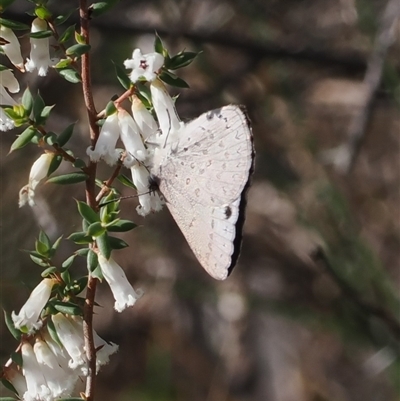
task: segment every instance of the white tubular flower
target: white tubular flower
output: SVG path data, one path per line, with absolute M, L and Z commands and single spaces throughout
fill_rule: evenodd
M 147 169 L 142 165 L 136 162 L 131 168 L 132 181 L 137 189 L 138 197 L 140 205 L 136 209 L 138 214 L 144 217 L 152 211 L 160 211 L 162 208 L 164 203 L 157 192 L 150 192 L 149 185 L 149 181 L 150 175 Z
M 133 306 L 143 293 L 139 292 L 135 292 L 135 291 L 129 282 L 122 268 L 111 258 L 108 261 L 103 255 L 99 254 L 98 259 L 103 276 L 109 285 L 114 297 L 115 301 L 114 307 L 117 312 L 121 312 L 129 306 Z
M 49 46 L 49 37 L 40 39 L 32 38 L 30 39 L 31 49 L 30 57 L 27 61 L 25 65 L 26 70 L 30 72 L 36 69 L 38 70 L 38 76 L 46 76 L 48 69 L 52 64 L 50 57 Z M 31 32 L 34 33 L 47 30 L 48 28 L 46 21 L 39 18 L 33 20 L 31 28 Z
M 136 122 L 143 137 L 145 141 L 146 140 L 157 132 L 158 126 L 155 120 L 151 114 L 146 108 L 143 104 L 138 97 L 134 96 L 132 100 L 132 113 L 133 117 Z
M 69 360 L 69 356 L 63 348 L 51 338 L 51 336 L 48 331 L 42 331 L 41 333 L 43 339 L 46 343 L 49 348 L 55 356 L 57 360 L 58 365 L 67 372 L 70 369 L 68 364 Z
M 23 401 L 37 401 L 52 400 L 51 393 L 49 389 L 46 384 L 46 380 L 44 376 L 41 368 L 36 358 L 34 351 L 32 347 L 29 343 L 26 342 L 21 345 L 22 362 L 23 361 L 22 371 L 25 378 L 26 379 L 27 389 L 23 396 Z
M 105 162 L 111 166 L 116 164 L 120 156 L 120 152 L 116 148 L 116 144 L 119 138 L 120 132 L 118 113 L 115 113 L 107 117 L 100 131 L 99 137 L 94 149 L 93 150 L 89 147 L 86 151 L 92 162 L 97 162 L 101 159 L 104 159 Z
M 94 344 L 96 351 L 96 374 L 99 371 L 101 366 L 108 364 L 110 356 L 118 351 L 118 345 L 110 342 L 110 343 L 107 342 L 98 335 L 96 331 L 93 331 Z M 73 325 L 75 325 L 76 329 L 83 332 L 83 321 L 82 317 L 78 316 L 71 316 L 71 320 Z
M 42 309 L 44 308 L 50 297 L 52 288 L 55 282 L 53 279 L 45 278 L 37 285 L 30 295 L 28 299 L 21 309 L 18 315 L 13 311 L 12 314 L 12 319 L 16 328 L 28 334 L 31 334 L 42 326 L 42 322 L 39 319 Z
M 38 364 L 46 381 L 46 385 L 51 395 L 52 399 L 70 396 L 74 388 L 78 375 L 73 373 L 71 370 L 66 371 L 59 366 L 57 359 L 55 355 L 44 341 L 37 339 L 33 348 Z
M 9 94 L 5 88 L 7 88 L 11 93 L 15 93 L 19 91 L 20 87 L 18 82 L 10 70 L 7 69 L 0 71 L 0 104 L 13 106 L 17 104 L 13 98 Z M 0 108 L 0 131 L 6 131 L 12 129 L 14 126 L 14 121 L 8 117 L 2 108 Z
M 142 161 L 146 159 L 148 153 L 143 143 L 142 139 L 140 135 L 138 126 L 129 113 L 122 109 L 118 111 L 119 127 L 120 125 L 121 138 L 126 150 L 131 157 L 131 158 L 127 158 L 130 164 L 132 163 L 132 157 L 137 160 Z
M 20 367 L 14 363 L 10 360 L 6 364 L 3 369 L 3 376 L 7 381 L 11 383 L 17 392 L 21 399 L 23 394 L 27 391 L 27 385 L 25 377 L 23 375 Z
M 78 368 L 81 370 L 82 374 L 86 376 L 88 373 L 87 360 L 85 352 L 83 332 L 74 325 L 72 320 L 61 313 L 52 316 L 52 320 L 55 326 L 59 338 L 70 357 L 68 364 L 69 367 L 74 370 Z
M 164 139 L 173 140 L 168 134 L 174 134 L 178 132 L 182 125 L 177 114 L 174 102 L 167 90 L 165 86 L 161 81 L 157 79 L 150 84 L 150 87 L 154 109 L 156 113 L 160 129 L 163 135 Z
M 6 69 L 1 71 L 0 72 L 0 85 L 3 87 L 7 88 L 11 93 L 15 93 L 19 92 L 20 88 L 18 81 L 11 70 Z M 1 103 L 1 104 L 10 104 L 12 105 L 17 103 L 10 97 L 11 100 L 10 103 L 8 101 L 4 102 L 3 101 L 3 96 L 2 94 Z
M 124 66 L 128 69 L 132 69 L 130 76 L 131 81 L 134 83 L 140 79 L 141 77 L 145 79 L 150 82 L 156 79 L 158 72 L 164 64 L 164 58 L 161 54 L 154 52 L 155 53 L 142 54 L 140 49 L 135 49 L 132 55 L 132 59 L 128 59 L 124 61 Z
M 19 207 L 23 206 L 28 202 L 30 206 L 34 206 L 35 204 L 34 200 L 35 190 L 38 184 L 46 177 L 52 160 L 55 154 L 51 153 L 44 153 L 35 161 L 31 168 L 29 179 L 29 183 L 20 190 L 19 195 Z
M 8 43 L 0 46 L 3 50 L 5 54 L 9 59 L 12 64 L 22 71 L 24 71 L 24 66 L 23 59 L 21 53 L 20 44 L 16 36 L 12 30 L 4 26 L 0 26 L 0 37 L 6 40 Z

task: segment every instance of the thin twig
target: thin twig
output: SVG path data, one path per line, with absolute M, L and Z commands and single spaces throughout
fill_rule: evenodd
M 118 164 L 112 175 L 103 185 L 103 186 L 98 194 L 96 198 L 96 201 L 99 202 L 105 194 L 109 191 L 111 186 L 113 182 L 118 176 L 120 172 L 122 165 L 123 164 Z
M 325 252 L 320 248 L 313 254 L 313 260 L 317 263 L 321 263 L 325 270 L 340 288 L 345 296 L 349 299 L 361 310 L 369 316 L 374 316 L 383 321 L 393 334 L 395 338 L 400 339 L 400 323 L 392 313 L 381 306 L 373 304 L 360 298 L 356 291 L 344 280 L 337 274 Z
M 358 155 L 366 136 L 367 130 L 371 117 L 375 98 L 380 86 L 383 71 L 384 63 L 388 49 L 395 39 L 395 32 L 394 25 L 396 21 L 400 16 L 400 0 L 388 0 L 382 16 L 373 51 L 368 61 L 365 75 L 363 83 L 365 90 L 365 96 L 363 105 L 357 112 L 350 124 L 347 142 L 334 149 L 328 151 L 330 155 L 329 159 L 334 164 L 338 171 L 348 174 L 352 171 Z

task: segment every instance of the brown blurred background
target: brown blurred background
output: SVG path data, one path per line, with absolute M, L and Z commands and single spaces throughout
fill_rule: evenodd
M 350 0 L 240 0 L 134 1 L 122 0 L 109 14 L 92 21 L 93 81 L 96 104 L 101 111 L 112 96 L 124 92 L 116 80 L 112 60 L 120 64 L 139 46 L 144 52 L 151 51 L 156 29 L 173 55 L 183 49 L 202 52 L 191 66 L 178 72 L 192 87 L 182 91 L 176 105 L 182 119 L 191 119 L 210 109 L 231 103 L 246 104 L 252 123 L 257 156 L 253 183 L 249 193 L 242 254 L 231 276 L 224 282 L 214 281 L 200 268 L 167 210 L 144 219 L 135 214 L 136 200 L 122 202 L 122 217 L 133 219 L 142 226 L 123 238 L 132 246 L 114 254 L 133 284 L 146 292 L 135 307 L 120 314 L 113 311 L 113 301 L 107 284 L 99 287 L 96 327 L 101 336 L 120 345 L 120 351 L 99 375 L 97 401 L 394 401 L 400 399 L 399 247 L 400 243 L 399 188 L 400 71 L 398 1 Z M 30 166 L 40 153 L 33 145 L 7 156 L 13 133 L 1 133 L 1 304 L 6 310 L 18 310 L 39 280 L 39 270 L 20 249 L 32 249 L 40 226 L 53 238 L 81 229 L 73 197 L 84 200 L 83 184 L 65 188 L 48 184 L 41 187 L 35 208 L 18 209 L 18 191 L 27 181 Z M 29 73 L 18 77 L 33 90 L 39 87 L 46 104 L 56 104 L 47 127 L 57 133 L 74 121 L 79 120 L 71 146 L 77 156 L 84 157 L 88 141 L 86 117 L 79 85 L 70 84 L 51 71 L 45 79 Z M 0 350 L 2 364 L 16 345 L 2 322 Z M 26 3 L 18 0 L 4 16 L 29 22 Z M 77 247 L 69 241 L 64 241 L 57 258 L 60 264 Z M 75 7 L 77 2 L 49 2 L 50 9 Z M 74 264 L 76 275 L 84 273 L 85 263 L 82 259 Z M 112 171 L 102 164 L 98 174 L 106 180 Z M 66 162 L 57 173 L 71 171 Z M 28 52 L 26 38 L 21 40 Z M 120 188 L 127 195 L 134 192 Z

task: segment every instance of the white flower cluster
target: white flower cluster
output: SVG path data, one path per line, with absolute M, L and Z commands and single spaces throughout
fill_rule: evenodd
M 149 191 L 149 168 L 153 163 L 154 155 L 161 146 L 179 132 L 183 124 L 178 117 L 173 100 L 169 94 L 164 84 L 158 77 L 158 72 L 164 64 L 164 57 L 157 53 L 152 53 L 143 55 L 139 49 L 135 49 L 131 58 L 125 61 L 125 67 L 132 70 L 130 77 L 133 83 L 143 78 L 149 82 L 154 110 L 157 117 L 158 124 L 137 96 L 133 96 L 131 109 L 132 115 L 120 108 L 117 112 L 107 117 L 103 125 L 97 142 L 94 149 L 88 147 L 87 152 L 92 161 L 96 162 L 102 159 L 109 165 L 116 164 L 122 153 L 116 147 L 118 139 L 122 141 L 126 151 L 126 155 L 123 160 L 123 164 L 131 170 L 132 180 L 137 189 L 140 204 L 136 210 L 140 215 L 145 216 L 151 212 L 161 210 L 164 202 L 158 193 Z
M 48 68 L 54 64 L 56 60 L 51 60 L 50 55 L 49 38 L 30 38 L 31 49 L 30 56 L 24 65 L 20 44 L 14 32 L 9 28 L 0 24 L 0 37 L 5 44 L 0 45 L 1 49 L 15 67 L 22 72 L 38 70 L 38 76 L 46 76 Z M 14 100 L 8 93 L 5 88 L 11 93 L 15 93 L 19 92 L 19 85 L 11 70 L 4 70 L 0 72 L 0 104 L 5 105 L 12 106 L 16 104 Z M 13 122 L 0 107 L 0 131 L 6 131 L 11 129 L 15 126 Z M 37 18 L 32 21 L 31 32 L 35 33 L 48 30 L 47 21 Z
M 22 367 L 9 360 L 3 370 L 5 379 L 11 383 L 24 401 L 52 401 L 62 397 L 70 397 L 79 378 L 88 374 L 87 360 L 83 332 L 83 320 L 81 316 L 66 315 L 59 313 L 52 315 L 51 319 L 55 329 L 57 341 L 50 333 L 47 326 L 43 328 L 40 315 L 50 297 L 55 280 L 46 278 L 33 290 L 29 298 L 20 311 L 18 315 L 13 312 L 12 317 L 15 327 L 22 330 L 31 336 L 28 342 L 27 338 L 22 341 L 20 348 L 22 359 Z M 110 356 L 118 350 L 118 346 L 112 343 L 108 343 L 99 337 L 97 333 L 93 331 L 94 339 L 94 344 L 97 351 L 96 358 L 97 372 L 100 367 L 108 363 Z

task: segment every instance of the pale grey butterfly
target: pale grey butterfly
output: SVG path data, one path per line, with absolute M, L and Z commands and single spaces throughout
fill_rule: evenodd
M 167 139 L 160 147 L 159 152 L 150 170 L 152 183 L 157 186 L 164 197 L 168 208 L 201 265 L 214 279 L 223 280 L 229 275 L 237 261 L 240 251 L 246 201 L 246 194 L 253 169 L 254 155 L 252 132 L 245 110 L 241 106 L 229 105 L 203 114 L 199 117 L 185 124 L 178 134 Z

